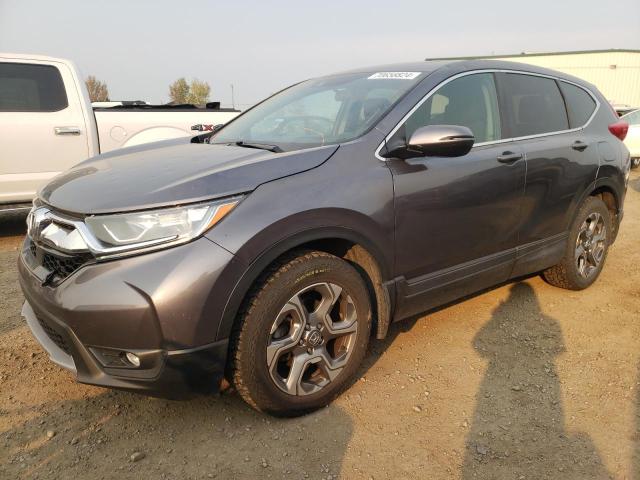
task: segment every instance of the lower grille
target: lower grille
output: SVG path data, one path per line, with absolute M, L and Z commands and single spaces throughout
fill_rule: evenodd
M 51 326 L 48 322 L 38 315 L 36 315 L 37 320 L 47 335 L 53 342 L 55 344 L 68 355 L 71 355 L 71 351 L 67 342 L 64 336 L 59 333 L 53 328 Z

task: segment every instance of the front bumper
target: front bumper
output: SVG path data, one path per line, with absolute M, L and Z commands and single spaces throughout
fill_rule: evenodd
M 228 345 L 226 340 L 188 350 L 174 351 L 156 351 L 161 365 L 150 378 L 131 378 L 135 370 L 120 371 L 103 367 L 90 350 L 82 344 L 72 331 L 62 324 L 39 319 L 28 302 L 24 303 L 22 313 L 33 335 L 48 354 L 52 361 L 74 374 L 78 382 L 99 386 L 136 392 L 166 398 L 181 398 L 195 392 L 208 393 L 217 391 L 224 374 L 224 368 Z M 63 341 L 64 347 L 58 346 Z
M 215 338 L 223 308 L 227 286 L 225 271 L 233 261 L 234 256 L 204 237 L 188 244 L 144 255 L 83 266 L 56 286 L 44 284 L 28 265 L 27 242 L 18 263 L 20 284 L 26 299 L 22 313 L 33 334 L 55 363 L 72 372 L 80 382 L 107 387 L 139 392 L 155 396 L 178 398 L 189 392 L 216 392 L 224 373 L 228 340 Z M 126 352 L 136 353 L 142 361 L 139 368 L 117 361 Z

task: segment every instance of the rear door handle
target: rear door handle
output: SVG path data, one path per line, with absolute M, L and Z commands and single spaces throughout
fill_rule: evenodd
M 523 158 L 523 155 L 519 153 L 515 153 L 510 151 L 506 151 L 497 157 L 497 161 L 501 163 L 513 163 Z
M 59 127 L 54 127 L 54 131 L 55 135 L 80 135 L 82 130 L 78 127 L 74 126 L 61 126 Z
M 585 143 L 581 141 L 576 141 L 572 144 L 572 148 L 575 150 L 580 151 L 584 151 L 587 147 L 588 149 L 588 144 Z

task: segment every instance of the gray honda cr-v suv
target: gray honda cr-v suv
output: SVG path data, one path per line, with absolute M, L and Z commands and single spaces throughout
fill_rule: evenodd
M 465 61 L 444 63 L 428 62 L 376 67 L 304 81 L 268 98 L 214 133 L 189 139 L 138 146 L 95 157 L 58 176 L 41 190 L 28 219 L 28 233 L 19 260 L 20 281 L 26 298 L 23 313 L 30 327 L 53 361 L 72 371 L 80 382 L 175 397 L 185 391 L 214 391 L 225 376 L 252 407 L 277 415 L 296 415 L 329 403 L 354 377 L 371 337 L 384 338 L 391 323 L 518 276 L 540 271 L 550 284 L 570 289 L 585 289 L 597 279 L 621 222 L 630 160 L 622 141 L 626 129 L 595 87 L 582 80 L 531 66 L 493 61 Z

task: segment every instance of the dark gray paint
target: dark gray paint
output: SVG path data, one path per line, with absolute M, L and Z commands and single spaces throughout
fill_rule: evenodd
M 304 171 L 318 166 L 336 150 L 338 146 L 328 146 L 302 151 L 276 154 L 267 151 L 233 146 L 184 143 L 162 144 L 152 143 L 132 150 L 126 149 L 98 156 L 82 163 L 56 177 L 39 192 L 39 197 L 45 202 L 62 211 L 83 214 L 94 214 L 130 211 L 203 201 L 248 192 L 265 182 Z
M 442 64 L 429 62 L 378 67 L 360 71 L 425 71 L 422 81 L 393 107 L 377 125 L 363 136 L 345 144 L 282 154 L 235 147 L 177 142 L 137 147 L 87 161 L 54 180 L 42 190 L 41 198 L 55 209 L 82 214 L 141 209 L 211 199 L 243 192 L 251 192 L 232 213 L 200 239 L 179 247 L 84 267 L 56 287 L 43 287 L 20 259 L 20 276 L 24 294 L 36 313 L 69 327 L 83 345 L 167 351 L 169 357 L 175 352 L 226 341 L 243 298 L 258 275 L 279 255 L 309 242 L 343 240 L 361 245 L 375 257 L 390 299 L 387 308 L 397 320 L 516 276 L 540 270 L 556 263 L 564 248 L 568 227 L 581 200 L 601 187 L 615 195 L 618 217 L 622 216 L 628 153 L 622 143 L 607 131 L 607 125 L 617 120 L 596 88 L 578 79 L 540 68 L 498 61 L 467 61 Z M 382 161 L 374 156 L 377 148 L 394 127 L 425 94 L 452 75 L 478 69 L 515 69 L 556 76 L 583 85 L 597 95 L 602 106 L 589 126 L 582 131 L 475 147 L 466 156 L 454 158 L 432 157 Z M 120 380 L 85 375 L 81 381 L 123 388 Z M 221 372 L 226 360 L 217 343 L 214 371 Z M 570 148 L 576 140 L 588 145 L 581 152 Z M 502 162 L 498 157 L 516 154 L 513 161 Z M 155 391 L 155 384 L 135 387 Z

